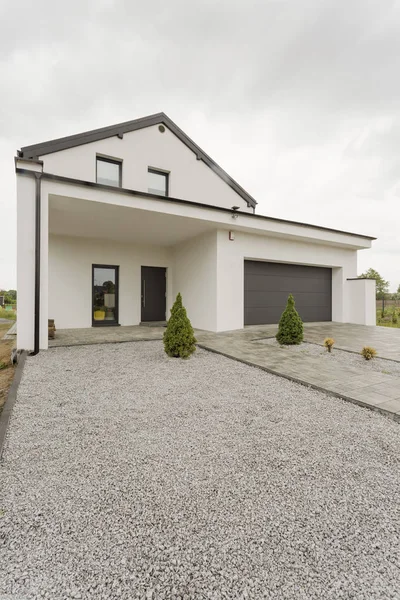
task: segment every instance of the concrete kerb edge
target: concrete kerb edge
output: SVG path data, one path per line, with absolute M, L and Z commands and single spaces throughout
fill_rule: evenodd
M 21 379 L 27 355 L 27 351 L 23 351 L 20 355 L 11 386 L 8 392 L 7 397 L 0 416 L 0 461 L 2 458 L 9 422 L 13 409 L 16 402 L 18 389 Z
M 400 414 L 391 412 L 381 408 L 377 405 L 372 405 L 351 397 L 344 395 L 314 384 L 289 375 L 283 374 L 270 368 L 262 366 L 247 360 L 238 358 L 236 357 L 209 347 L 203 344 L 197 344 L 198 347 L 236 361 L 286 379 L 315 390 L 320 391 L 332 397 L 338 398 L 378 413 L 396 422 L 400 423 Z
M 55 344 L 49 345 L 47 350 L 40 350 L 45 352 L 54 348 L 62 348 L 67 347 L 69 348 L 81 346 L 102 345 L 125 343 L 144 342 L 162 341 L 162 337 L 158 338 L 144 338 L 128 340 L 104 340 L 88 342 L 84 342 L 59 344 L 59 345 Z

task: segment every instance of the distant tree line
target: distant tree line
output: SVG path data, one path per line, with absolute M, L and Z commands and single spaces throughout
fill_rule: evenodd
M 375 269 L 369 268 L 366 272 L 360 275 L 359 278 L 375 279 L 376 283 L 376 299 L 384 300 L 385 299 L 400 300 L 400 284 L 398 285 L 397 292 L 393 293 L 389 293 L 390 282 L 383 279 L 383 278 Z
M 0 290 L 0 296 L 4 296 L 4 303 L 7 304 L 16 304 L 17 298 L 17 291 L 15 290 L 12 289 L 8 290 Z

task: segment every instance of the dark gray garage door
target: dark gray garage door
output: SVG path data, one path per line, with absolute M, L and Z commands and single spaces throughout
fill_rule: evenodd
M 256 261 L 244 261 L 244 325 L 267 324 L 278 323 L 281 315 L 286 305 L 288 295 L 292 292 L 296 303 L 296 308 L 304 322 L 331 321 L 332 270 L 328 268 L 313 267 L 307 266 Z

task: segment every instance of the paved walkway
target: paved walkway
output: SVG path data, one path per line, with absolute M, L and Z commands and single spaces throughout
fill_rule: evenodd
M 49 347 L 54 347 L 73 346 L 134 341 L 146 341 L 158 339 L 162 339 L 165 328 L 160 326 L 154 327 L 137 325 L 139 326 L 98 327 L 71 329 L 57 329 L 54 340 L 49 340 Z
M 207 349 L 264 369 L 268 371 L 324 391 L 385 414 L 400 422 L 400 377 L 372 371 L 366 371 L 357 367 L 339 365 L 335 362 L 329 363 L 324 359 L 299 353 L 294 354 L 290 349 L 274 347 L 259 343 L 259 340 L 274 336 L 278 330 L 276 325 L 246 327 L 246 329 L 219 333 L 196 331 L 196 336 L 200 345 Z M 380 358 L 400 361 L 400 329 L 396 329 L 339 323 L 309 323 L 304 326 L 306 342 L 322 344 L 325 337 L 329 336 L 335 339 L 335 348 L 358 353 L 364 345 L 370 345 L 376 348 Z M 49 347 L 118 342 L 162 339 L 164 327 L 133 326 L 131 327 L 117 327 L 59 330 L 54 340 L 49 341 Z
M 247 327 L 243 330 L 216 334 L 207 333 L 198 337 L 201 346 L 210 350 L 222 353 L 227 356 L 262 368 L 268 371 L 330 393 L 360 405 L 382 413 L 400 422 L 400 377 L 372 371 L 367 371 L 358 367 L 340 365 L 336 362 L 329 363 L 322 358 L 293 352 L 289 349 L 261 344 L 259 340 L 274 336 L 278 330 L 276 325 Z M 336 323 L 314 323 L 304 325 L 305 341 L 322 344 L 325 337 L 330 336 L 336 340 L 335 348 L 359 353 L 363 345 L 371 345 L 377 349 L 379 357 L 394 360 L 400 360 L 400 329 L 393 329 Z

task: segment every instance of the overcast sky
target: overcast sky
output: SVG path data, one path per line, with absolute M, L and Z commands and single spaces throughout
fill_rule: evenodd
M 65 4 L 52 0 L 20 0 L 16 2 L 0 2 L 0 238 L 0 287 L 15 287 L 16 226 L 14 152 L 22 146 L 164 111 L 258 201 L 257 213 L 313 223 L 379 237 L 372 249 L 359 252 L 359 273 L 371 266 L 391 282 L 391 292 L 400 285 L 400 1 L 384 0 L 156 0 L 147 3 L 134 0 L 70 0 Z

